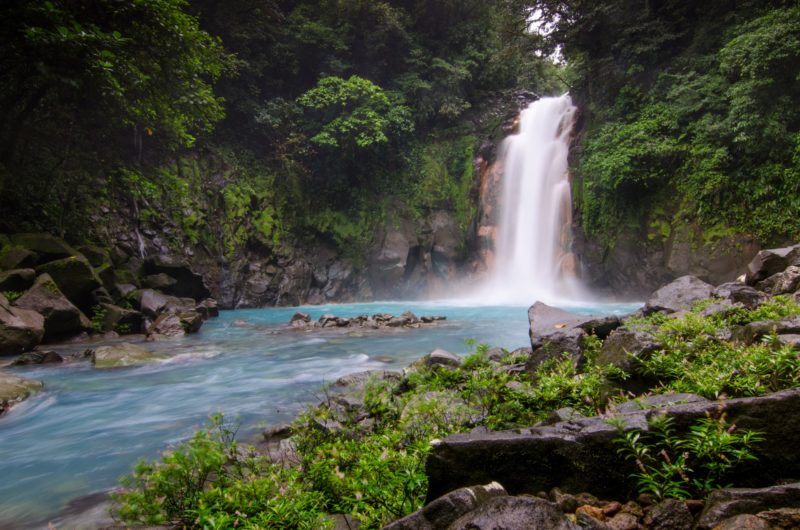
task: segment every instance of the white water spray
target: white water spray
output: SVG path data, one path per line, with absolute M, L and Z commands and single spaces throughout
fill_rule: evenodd
M 576 109 L 566 93 L 564 96 L 543 98 L 531 104 L 520 116 L 519 133 L 506 139 L 503 146 L 503 165 L 501 216 L 496 243 L 495 262 L 485 294 L 492 304 L 530 304 L 537 300 L 550 303 L 584 298 L 575 275 L 576 262 L 569 250 L 571 239 L 571 194 L 568 170 L 568 151 Z

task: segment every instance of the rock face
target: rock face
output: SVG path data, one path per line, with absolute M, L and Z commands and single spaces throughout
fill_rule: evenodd
M 624 498 L 629 490 L 632 464 L 616 457 L 617 446 L 613 441 L 618 431 L 604 419 L 595 417 L 512 431 L 461 434 L 448 437 L 433 446 L 426 465 L 429 482 L 429 500 L 465 485 L 498 481 L 512 494 L 533 493 L 557 486 L 570 491 L 587 491 L 614 498 Z M 665 413 L 674 418 L 677 430 L 684 429 L 698 419 L 722 410 L 727 414 L 727 420 L 739 428 L 760 431 L 766 439 L 759 446 L 759 459 L 756 464 L 745 466 L 731 479 L 743 484 L 768 484 L 777 476 L 800 476 L 800 420 L 794 412 L 800 404 L 800 388 L 756 398 L 742 398 L 719 402 L 697 402 L 619 413 L 627 428 L 648 429 L 647 418 L 655 414 Z
M 91 328 L 91 323 L 86 316 L 63 295 L 56 284 L 48 274 L 44 273 L 37 278 L 35 284 L 22 296 L 14 303 L 17 307 L 38 312 L 45 318 L 45 328 L 44 341 L 51 341 L 77 334 Z
M 711 297 L 714 290 L 713 286 L 693 276 L 682 276 L 657 290 L 647 301 L 642 311 L 647 315 L 657 312 L 673 313 L 682 310 L 689 310 L 695 302 Z
M 39 381 L 19 377 L 5 373 L 0 372 L 0 415 L 4 414 L 13 405 L 25 399 L 43 388 L 43 383 Z
M 44 317 L 36 312 L 11 306 L 6 298 L 0 293 L 0 355 L 15 355 L 30 350 L 42 341 L 44 334 Z
M 155 278 L 150 277 L 165 293 L 180 297 L 186 297 L 201 300 L 209 298 L 211 294 L 201 275 L 193 271 L 187 263 L 161 255 L 145 260 L 144 269 L 145 274 L 155 275 Z
M 141 347 L 128 343 L 123 343 L 118 345 L 101 347 L 87 351 L 90 357 L 92 362 L 96 368 L 110 368 L 134 366 L 146 364 L 167 358 L 164 355 L 153 352 Z

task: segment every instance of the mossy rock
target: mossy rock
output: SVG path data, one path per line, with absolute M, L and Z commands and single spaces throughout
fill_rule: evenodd
M 143 365 L 167 359 L 166 355 L 154 352 L 141 347 L 128 343 L 124 343 L 116 345 L 100 347 L 91 351 L 91 357 L 94 367 L 102 369 Z
M 40 391 L 44 386 L 41 381 L 24 378 L 1 372 L 0 373 L 0 415 L 6 412 L 13 405 L 26 399 L 32 395 Z
M 67 299 L 50 276 L 46 273 L 39 276 L 31 289 L 22 295 L 15 303 L 17 307 L 37 312 L 45 317 L 45 333 L 44 340 L 49 341 L 74 335 L 86 330 L 88 321 L 81 311 Z
M 95 245 L 83 245 L 78 248 L 79 252 L 84 255 L 93 267 L 98 268 L 105 264 L 110 264 L 111 260 L 109 253 L 106 249 Z
M 60 289 L 69 300 L 84 312 L 89 312 L 94 304 L 93 291 L 102 286 L 102 282 L 98 277 L 85 257 L 73 256 L 66 258 L 52 261 L 36 268 L 38 274 L 48 273 Z
M 24 233 L 11 236 L 11 241 L 14 246 L 34 252 L 39 255 L 41 263 L 67 258 L 71 256 L 79 256 L 83 257 L 75 248 L 58 238 L 49 234 L 39 233 Z
M 24 268 L 33 268 L 39 260 L 39 257 L 36 253 L 29 250 L 17 247 L 6 247 L 0 254 L 0 270 L 8 270 Z

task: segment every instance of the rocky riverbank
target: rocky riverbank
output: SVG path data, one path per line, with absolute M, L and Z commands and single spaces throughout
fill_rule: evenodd
M 198 331 L 205 320 L 218 315 L 217 305 L 202 277 L 191 270 L 187 264 L 156 257 L 143 260 L 121 253 L 114 254 L 95 246 L 72 247 L 62 240 L 47 234 L 18 234 L 8 237 L 0 235 L 0 358 L 25 354 L 14 362 L 21 364 L 35 364 L 61 362 L 59 354 L 46 350 L 45 345 L 67 340 L 76 341 L 97 337 L 113 339 L 122 335 L 130 335 L 148 340 L 163 340 Z M 5 375 L 0 384 L 0 413 L 41 386 L 37 381 L 13 382 Z M 120 356 L 130 358 L 129 352 Z

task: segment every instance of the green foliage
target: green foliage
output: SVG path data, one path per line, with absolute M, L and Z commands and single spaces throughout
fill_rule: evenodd
M 12 303 L 22 296 L 25 293 L 17 291 L 10 290 L 8 291 L 2 291 L 2 295 L 7 299 L 9 303 Z
M 800 381 L 800 361 L 792 348 L 768 336 L 761 341 L 750 344 L 730 339 L 726 334 L 747 323 L 771 319 L 778 319 L 800 314 L 800 305 L 786 297 L 776 297 L 755 309 L 734 308 L 704 317 L 699 313 L 705 304 L 697 304 L 692 312 L 679 319 L 657 316 L 627 325 L 637 325 L 653 333 L 663 345 L 662 349 L 637 362 L 637 372 L 661 382 L 659 391 L 690 392 L 713 398 L 723 395 L 734 396 L 753 396 L 797 386 Z
M 140 462 L 135 466 L 133 474 L 122 479 L 123 490 L 112 495 L 115 517 L 126 522 L 145 524 L 165 524 L 189 528 L 236 528 L 273 529 L 292 528 L 313 530 L 329 527 L 323 516 L 321 495 L 303 489 L 300 475 L 297 471 L 280 467 L 242 447 L 235 440 L 236 429 L 224 422 L 220 414 L 212 416 L 208 428 L 196 432 L 192 439 L 174 448 L 163 456 L 160 462 Z
M 703 418 L 690 427 L 688 433 L 681 434 L 676 431 L 673 418 L 659 415 L 649 418 L 649 431 L 643 432 L 636 430 L 625 432 L 621 426 L 616 441 L 620 446 L 618 453 L 635 462 L 638 471 L 635 475 L 640 492 L 654 494 L 658 499 L 671 498 L 681 499 L 692 498 L 703 498 L 715 489 L 730 487 L 724 480 L 740 463 L 757 460 L 752 447 L 764 438 L 754 431 L 739 431 L 732 425 L 726 423 L 724 413 L 716 417 Z
M 99 305 L 94 305 L 91 310 L 92 313 L 91 318 L 91 322 L 92 330 L 97 333 L 101 333 L 106 330 L 104 324 L 106 316 L 106 311 L 103 307 Z

